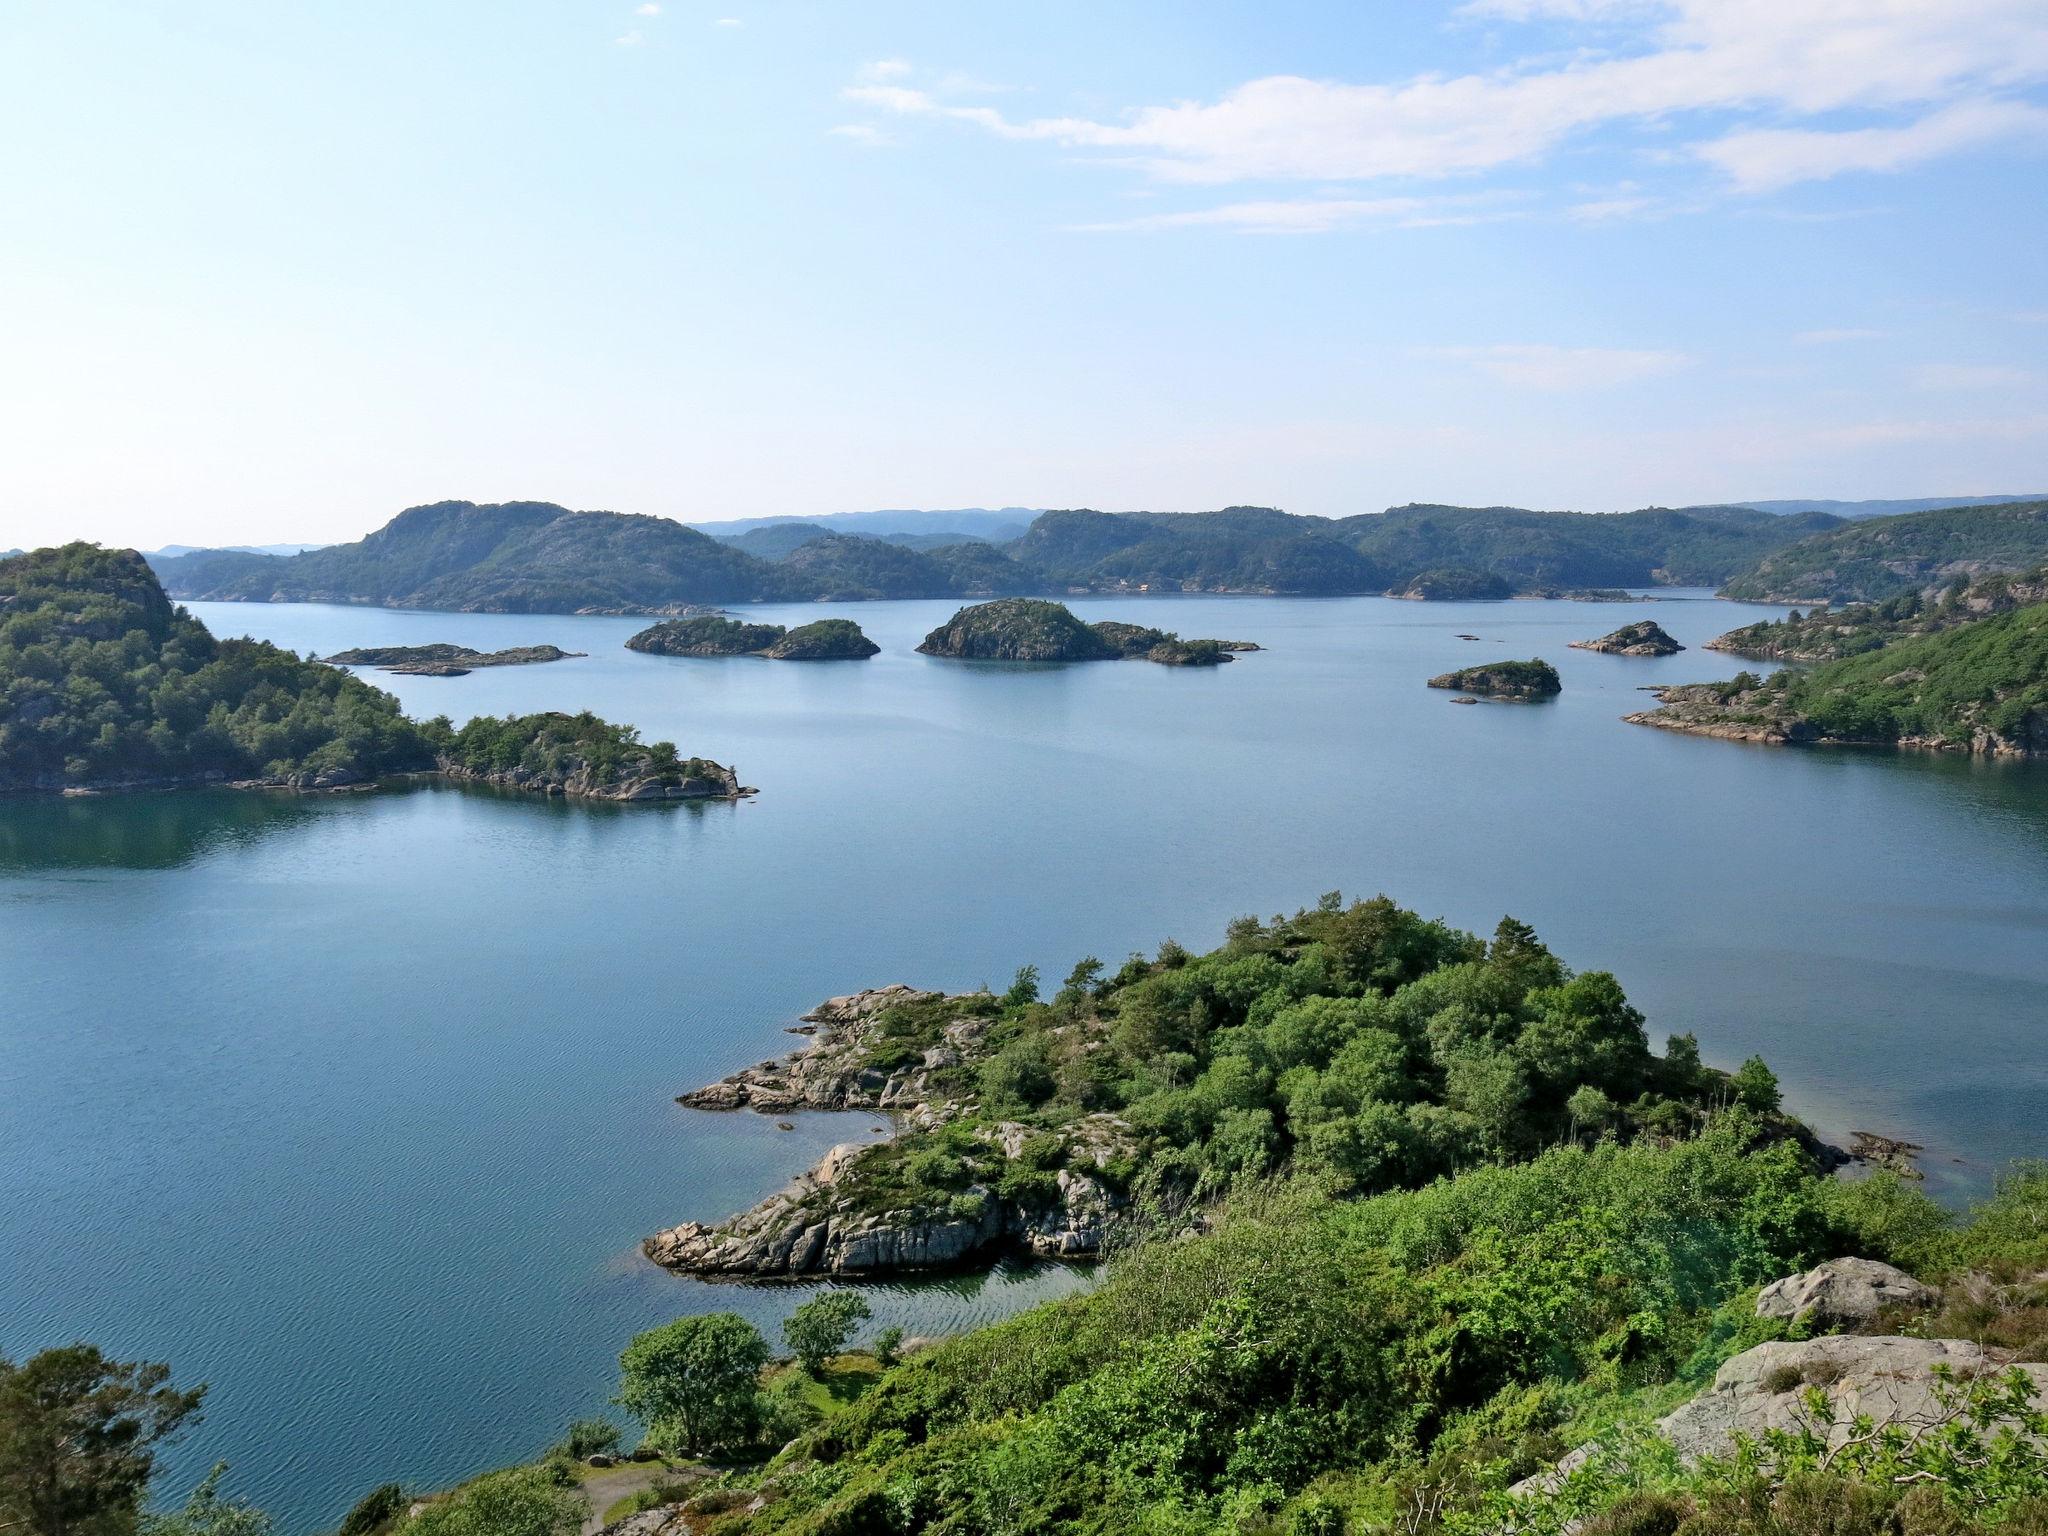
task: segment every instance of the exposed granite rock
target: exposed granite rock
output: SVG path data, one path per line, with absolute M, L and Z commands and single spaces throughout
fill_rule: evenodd
M 1256 643 L 1181 638 L 1177 633 L 1121 621 L 1082 622 L 1060 603 L 1028 598 L 1005 598 L 960 609 L 947 623 L 930 632 L 916 649 L 923 654 L 957 659 L 1050 662 L 1140 659 L 1171 666 L 1216 666 L 1233 660 L 1232 653 L 1258 650 Z
M 1561 682 L 1554 667 L 1538 658 L 1526 661 L 1504 661 L 1465 668 L 1428 679 L 1428 686 L 1486 698 L 1516 701 L 1533 701 L 1554 696 L 1561 692 Z
M 1847 1438 L 1858 1415 L 1869 1415 L 1874 1427 L 1897 1424 L 1921 1433 L 1941 1415 L 1933 1368 L 1944 1365 L 1960 1377 L 2013 1369 L 2009 1362 L 1972 1342 L 1885 1336 L 1833 1335 L 1804 1341 L 1764 1343 L 1723 1363 L 1710 1389 L 1657 1422 L 1656 1429 L 1688 1461 L 1728 1455 L 1738 1433 L 1754 1439 L 1768 1431 L 1822 1430 L 1804 1399 L 1810 1388 L 1822 1390 L 1830 1406 L 1827 1442 L 1837 1446 Z M 1517 1483 L 1512 1491 L 1525 1495 L 1547 1491 L 1597 1452 L 1589 1445 L 1571 1453 L 1555 1467 Z M 2048 1364 L 2018 1365 L 2030 1377 L 2037 1394 L 2048 1394 Z
M 864 634 L 855 622 L 844 619 L 824 619 L 788 630 L 782 637 L 758 653 L 769 660 L 852 660 L 865 659 L 879 653 L 881 648 Z
M 1635 657 L 1658 657 L 1676 654 L 1685 648 L 1653 621 L 1643 620 L 1626 625 L 1599 639 L 1571 642 L 1571 648 Z
M 1129 1124 L 1100 1112 L 1058 1129 L 1057 1171 L 1030 1181 L 1030 1193 L 1004 1194 L 983 1178 L 940 1198 L 887 1194 L 889 1144 L 842 1144 L 767 1200 L 719 1224 L 686 1222 L 647 1238 L 642 1249 L 657 1264 L 689 1273 L 765 1277 L 829 1274 L 855 1276 L 953 1268 L 1011 1249 L 1046 1258 L 1087 1258 L 1099 1253 L 1127 1201 L 1105 1169 L 1131 1155 L 1135 1139 Z M 993 1021 L 961 1000 L 896 984 L 827 1000 L 806 1017 L 820 1032 L 790 1056 L 749 1067 L 679 1098 L 684 1105 L 709 1110 L 877 1109 L 895 1114 L 903 1128 L 929 1131 L 971 1110 L 951 1088 Z M 902 1037 L 886 1036 L 890 1008 L 931 1005 L 962 1004 L 912 1060 L 898 1062 Z M 976 1131 L 999 1170 L 1047 1131 L 1004 1120 Z
M 824 619 L 791 629 L 775 624 L 750 623 L 719 616 L 702 616 L 657 624 L 633 635 L 625 643 L 628 649 L 654 654 L 674 656 L 756 656 L 776 660 L 837 660 L 866 659 L 881 650 L 852 620 Z
M 682 1504 L 671 1504 L 636 1513 L 603 1528 L 599 1536 L 692 1536 L 693 1526 Z
M 1759 1317 L 1808 1318 L 1839 1322 L 1867 1322 L 1888 1306 L 1927 1306 L 1935 1300 L 1935 1292 L 1892 1265 L 1861 1258 L 1839 1258 L 1824 1263 L 1805 1273 L 1784 1277 L 1763 1288 L 1755 1308 Z

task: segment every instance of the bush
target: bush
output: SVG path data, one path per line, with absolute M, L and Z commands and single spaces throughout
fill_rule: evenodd
M 622 1440 L 622 1433 L 618 1427 L 608 1420 L 600 1418 L 587 1418 L 573 1421 L 562 1444 L 568 1455 L 577 1460 L 583 1460 L 593 1455 L 615 1452 Z
M 786 1345 L 805 1371 L 815 1375 L 830 1356 L 844 1350 L 858 1326 L 872 1315 L 865 1300 L 847 1291 L 826 1291 L 801 1304 L 783 1325 L 783 1336 Z

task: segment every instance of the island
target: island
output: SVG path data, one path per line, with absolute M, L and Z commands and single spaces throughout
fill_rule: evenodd
M 754 656 L 780 660 L 859 660 L 878 654 L 880 649 L 852 620 L 824 619 L 791 629 L 775 624 L 750 623 L 729 618 L 706 616 L 658 623 L 630 637 L 624 644 L 630 649 L 654 655 L 707 657 Z
M 78 543 L 0 560 L 0 760 L 0 793 L 89 793 L 216 786 L 320 791 L 369 789 L 384 779 L 421 776 L 485 783 L 555 796 L 625 801 L 737 797 L 747 792 L 729 767 L 679 754 L 671 742 L 642 743 L 636 730 L 583 713 L 476 719 L 456 730 L 446 718 L 410 720 L 395 698 L 349 672 L 253 639 L 221 640 L 169 598 L 140 554 Z
M 1528 702 L 1555 696 L 1561 692 L 1561 679 L 1552 664 L 1538 658 L 1524 661 L 1501 661 L 1464 668 L 1428 679 L 1428 687 L 1452 690 L 1462 695 L 1509 701 Z
M 479 668 L 546 663 L 588 654 L 563 650 L 551 644 L 506 649 L 487 653 L 456 644 L 430 644 L 415 646 L 368 647 L 343 651 L 322 659 L 329 665 L 370 667 L 398 674 L 447 677 L 464 675 Z
M 1233 653 L 1259 650 L 1252 642 L 1205 639 L 1185 640 L 1173 632 L 1119 621 L 1082 622 L 1063 603 L 1027 598 L 1007 598 L 961 608 L 947 623 L 931 631 L 916 648 L 920 654 L 954 659 L 1025 662 L 1066 662 L 1129 659 L 1142 659 L 1169 666 L 1215 666 L 1234 660 Z
M 1504 601 L 1515 596 L 1515 587 L 1498 573 L 1461 567 L 1432 569 L 1419 572 L 1399 587 L 1389 589 L 1387 596 L 1416 601 Z
M 1799 662 L 1823 662 L 1868 652 L 1906 637 L 1951 629 L 2048 599 L 2048 564 L 2023 572 L 1992 572 L 1967 580 L 1958 578 L 1938 590 L 1904 592 L 1878 602 L 1853 604 L 1837 609 L 1822 607 L 1803 614 L 1795 608 L 1784 620 L 1759 622 L 1730 631 L 1707 643 L 1706 648 L 1760 659 Z
M 1571 648 L 1634 657 L 1661 657 L 1675 654 L 1686 649 L 1654 621 L 1645 620 L 1630 623 L 1598 639 L 1570 642 Z
M 1494 1156 L 1500 1138 L 1540 1147 L 1568 1134 L 1572 1120 L 1677 1125 L 1704 1115 L 1727 1081 L 1683 1048 L 1658 1059 L 1611 975 L 1567 972 L 1525 925 L 1505 919 L 1490 943 L 1403 910 L 1384 897 L 1344 905 L 1335 895 L 1288 920 L 1236 922 L 1226 946 L 1198 957 L 1172 942 L 1113 971 L 1085 958 L 1048 1000 L 1027 967 L 1004 993 L 948 994 L 898 983 L 828 1000 L 805 1017 L 818 1031 L 801 1049 L 680 1096 L 693 1109 L 784 1117 L 806 1111 L 863 1110 L 894 1117 L 895 1134 L 883 1143 L 838 1146 L 781 1192 L 720 1223 L 684 1222 L 645 1239 L 647 1257 L 681 1273 L 750 1277 L 877 1276 L 987 1262 L 1007 1251 L 1070 1259 L 1095 1257 L 1139 1211 L 1186 1210 L 1199 1192 L 1282 1169 L 1315 1174 L 1329 1194 L 1368 1194 Z M 1512 1072 L 1481 1092 L 1474 1065 L 1510 1048 L 1541 1070 Z

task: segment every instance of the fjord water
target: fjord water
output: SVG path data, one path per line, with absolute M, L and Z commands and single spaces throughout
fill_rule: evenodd
M 1429 605 L 1377 600 L 1076 600 L 1075 609 L 1269 646 L 1215 671 L 1127 663 L 1018 668 L 927 660 L 911 650 L 950 602 L 760 609 L 778 623 L 844 613 L 885 647 L 871 662 L 822 664 L 655 658 L 622 649 L 640 619 L 429 614 L 304 606 L 197 605 L 216 634 L 249 633 L 316 654 L 369 643 L 558 644 L 588 658 L 446 679 L 375 677 L 421 715 L 587 708 L 736 767 L 761 796 L 737 805 L 599 808 L 442 787 L 306 798 L 217 792 L 0 805 L 0 1351 L 83 1338 L 213 1384 L 207 1420 L 171 1464 L 179 1483 L 228 1458 L 233 1488 L 278 1511 L 290 1536 L 320 1528 L 375 1482 L 428 1486 L 537 1451 L 574 1415 L 600 1410 L 630 1333 L 683 1312 L 735 1306 L 771 1328 L 805 1289 L 701 1284 L 652 1270 L 635 1244 L 657 1226 L 719 1216 L 765 1194 L 835 1141 L 874 1134 L 870 1115 L 770 1120 L 683 1111 L 673 1094 L 790 1046 L 784 1027 L 819 997 L 893 980 L 953 988 L 1002 983 L 1026 960 L 1055 980 L 1081 955 L 1217 942 L 1233 914 L 1291 909 L 1330 889 L 1377 893 L 1482 932 L 1513 912 L 1577 967 L 1613 969 L 1661 1037 L 1689 1029 L 1716 1064 L 1764 1053 L 1796 1110 L 1834 1133 L 1868 1127 L 1925 1142 L 1931 1188 L 1958 1197 L 2040 1142 L 2048 1116 L 2048 777 L 2039 766 L 1743 747 L 1623 725 L 1644 683 L 1727 676 L 1739 663 L 1698 649 L 1658 662 L 1570 651 L 1565 643 L 1652 616 L 1689 646 L 1773 611 L 1668 595 L 1658 603 Z M 921 1331 L 962 1326 L 1084 1282 L 1056 1269 L 876 1291 L 877 1318 Z M 1456 707 L 1422 680 L 1456 665 L 1539 654 L 1560 667 L 1565 693 L 1545 705 Z

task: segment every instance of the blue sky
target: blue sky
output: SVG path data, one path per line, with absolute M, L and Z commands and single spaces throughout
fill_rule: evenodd
M 527 498 L 696 519 L 892 506 L 1029 505 L 1196 509 L 1248 501 L 1337 516 L 1417 499 L 1607 509 L 1745 497 L 2014 493 L 2048 488 L 2048 10 L 2037 0 L 1548 0 L 964 4 L 956 0 L 536 0 L 168 1 L 6 7 L 0 32 L 0 546 L 78 536 L 135 544 L 348 538 L 423 500 Z

